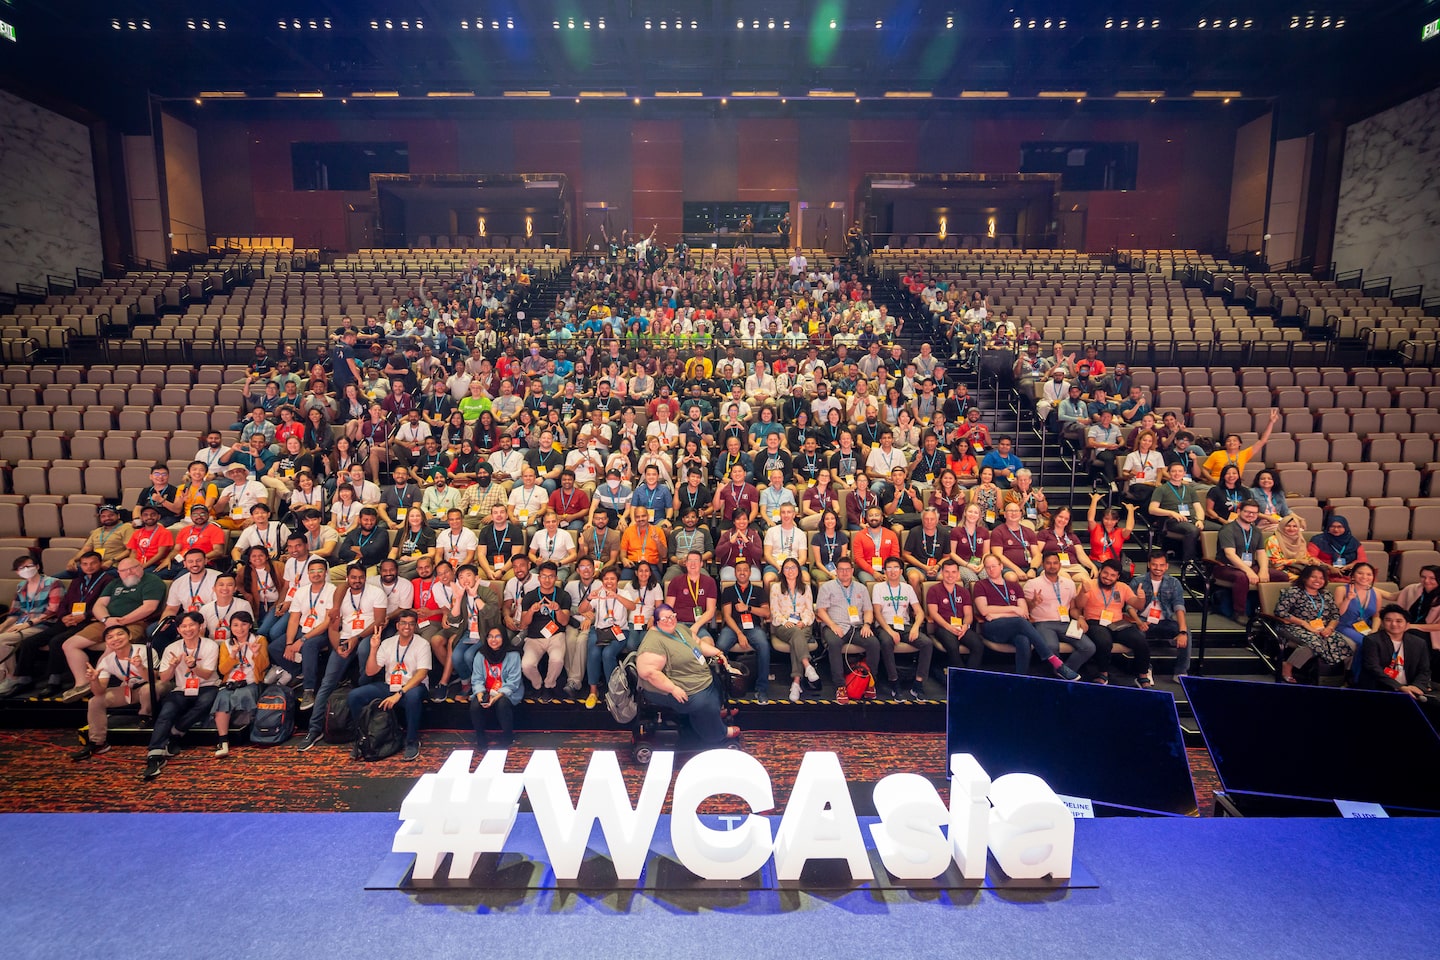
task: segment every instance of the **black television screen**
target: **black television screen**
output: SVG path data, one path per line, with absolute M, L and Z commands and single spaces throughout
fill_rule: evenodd
M 1156 814 L 1195 815 L 1197 803 L 1174 698 L 1165 692 L 951 668 L 948 672 L 947 754 L 972 753 L 993 779 L 1007 773 L 1029 772 L 1041 777 L 1059 794 L 1088 799 L 1100 805 Z
M 1186 677 L 1183 685 L 1222 784 L 1228 792 L 1308 799 L 1360 801 L 1413 810 L 1440 811 L 1440 788 L 1432 778 L 1440 766 L 1440 738 L 1412 699 L 1405 694 L 1301 685 Z

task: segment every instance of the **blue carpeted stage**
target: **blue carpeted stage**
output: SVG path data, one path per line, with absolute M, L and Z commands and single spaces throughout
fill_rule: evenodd
M 586 896 L 555 891 L 490 901 L 481 891 L 367 892 L 362 887 L 388 851 L 398 819 L 385 814 L 99 814 L 0 816 L 0 941 L 6 958 L 282 958 L 466 956 L 521 958 L 579 954 L 667 959 L 678 957 L 907 957 L 1283 958 L 1434 957 L 1440 947 L 1439 820 L 1104 819 L 1077 822 L 1076 857 L 1095 876 L 1100 888 L 1045 895 L 984 892 L 829 896 L 777 892 Z

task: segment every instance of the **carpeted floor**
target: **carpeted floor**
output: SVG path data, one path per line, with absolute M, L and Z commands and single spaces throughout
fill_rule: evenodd
M 323 744 L 304 754 L 293 749 L 298 740 L 277 748 L 239 747 L 226 760 L 213 759 L 211 746 L 198 744 L 169 762 L 161 778 L 150 784 L 138 780 L 145 759 L 143 746 L 115 746 L 109 753 L 78 764 L 68 758 L 78 744 L 72 732 L 50 730 L 0 731 L 0 813 L 63 812 L 393 812 L 420 774 L 438 769 L 452 750 L 470 748 L 469 738 L 457 732 L 428 732 L 418 761 L 406 764 L 397 757 L 371 764 L 350 760 L 349 747 Z M 872 784 L 891 772 L 921 772 L 942 783 L 945 739 L 942 734 L 913 734 L 756 732 L 745 734 L 744 749 L 761 760 L 773 777 L 777 804 L 784 804 L 805 751 L 838 751 L 861 814 L 872 812 L 870 797 Z M 521 769 L 533 749 L 556 749 L 573 790 L 577 790 L 589 754 L 595 750 L 620 750 L 632 796 L 638 792 L 644 769 L 628 761 L 628 733 L 523 733 L 507 759 L 508 769 Z M 1206 750 L 1188 750 L 1200 814 L 1209 816 L 1216 779 Z M 720 797 L 705 812 L 726 812 L 732 808 Z

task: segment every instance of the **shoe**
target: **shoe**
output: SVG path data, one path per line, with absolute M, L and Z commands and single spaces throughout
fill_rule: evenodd
M 270 666 L 263 678 L 262 683 L 267 685 L 277 683 L 281 672 L 280 668 L 276 666 Z
M 297 746 L 297 752 L 304 752 L 308 751 L 321 742 L 321 735 L 313 733 L 307 733 L 303 741 Z
M 78 762 L 109 752 L 111 746 L 108 742 L 97 744 L 87 739 L 83 746 L 71 754 L 71 761 Z
M 847 690 L 843 683 L 837 687 L 835 697 L 835 702 L 842 705 L 849 704 L 850 700 Z
M 587 710 L 594 709 L 598 704 L 598 697 L 597 693 L 592 691 L 588 695 L 584 701 L 584 705 Z
M 62 683 L 48 683 L 38 691 L 37 696 L 41 699 L 51 699 L 60 696 L 66 689 Z
M 882 700 L 893 701 L 898 699 L 898 681 L 894 683 L 885 685 L 877 684 L 876 689 L 878 699 Z
M 316 699 L 314 691 L 306 690 L 303 694 L 299 703 L 298 709 L 302 711 L 312 709 L 315 705 Z
M 1148 672 L 1137 677 L 1137 682 L 1138 686 L 1144 689 L 1149 689 L 1154 687 L 1154 682 L 1153 675 Z
M 1075 681 L 1079 680 L 1079 675 L 1076 671 L 1062 663 L 1056 670 L 1057 675 L 1061 678 L 1068 681 Z
M 1188 675 L 1186 672 L 1177 672 L 1172 675 L 1172 681 L 1178 684 L 1184 677 Z
M 165 757 L 158 755 L 147 757 L 146 766 L 140 778 L 147 783 L 158 779 L 166 765 L 167 761 Z
M 0 682 L 0 698 L 8 697 L 21 687 L 21 683 L 15 678 L 12 677 Z
M 403 760 L 407 762 L 416 760 L 419 756 L 419 743 L 407 743 L 404 748 L 403 756 Z
M 799 681 L 794 681 L 791 686 L 789 693 L 789 699 L 793 702 L 798 702 L 801 698 L 801 687 Z
M 214 758 L 221 758 L 228 757 L 230 752 L 230 745 L 228 741 L 221 741 L 214 752 Z
M 863 700 L 872 701 L 877 699 L 877 691 L 875 687 L 869 687 L 862 695 L 861 699 Z
M 572 682 L 567 682 L 564 687 L 564 691 L 567 696 L 574 697 L 578 696 L 583 687 L 582 683 Z
M 813 664 L 806 663 L 804 670 L 804 675 L 806 680 L 812 683 L 819 683 L 819 676 Z
M 358 743 L 351 747 L 350 754 L 350 758 L 353 760 L 358 760 L 362 759 L 360 748 Z
M 755 695 L 755 702 L 760 705 L 767 705 L 771 702 L 768 696 L 768 691 L 757 691 Z
M 303 677 L 293 676 L 287 671 L 282 669 L 278 682 L 293 689 L 298 688 L 303 684 Z
M 917 685 L 911 687 L 908 692 L 909 697 L 913 700 L 920 701 L 926 699 L 925 695 L 921 686 Z
M 177 744 L 172 741 L 165 746 L 166 757 L 171 758 L 178 756 L 182 753 L 182 748 Z
M 64 692 L 60 698 L 62 702 L 69 703 L 84 699 L 90 695 L 90 690 L 88 686 L 76 686 Z

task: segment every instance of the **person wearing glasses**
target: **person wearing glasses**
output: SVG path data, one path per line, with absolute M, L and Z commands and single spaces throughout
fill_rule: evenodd
M 689 627 L 679 623 L 675 610 L 668 602 L 656 606 L 655 626 L 646 633 L 640 644 L 636 665 L 640 684 L 652 702 L 680 714 L 694 747 L 710 747 L 740 736 L 740 728 L 726 725 L 722 716 L 723 696 L 713 677 L 706 657 L 717 657 L 724 663 L 724 654 L 704 636 L 692 633 Z

